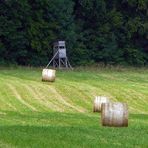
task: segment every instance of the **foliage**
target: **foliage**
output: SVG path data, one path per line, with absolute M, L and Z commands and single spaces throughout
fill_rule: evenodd
M 68 54 L 73 65 L 86 65 L 90 63 L 99 62 L 118 64 L 145 65 L 148 63 L 148 24 L 147 20 L 148 16 L 147 7 L 147 0 L 98 0 L 46 0 L 1 0 L 0 3 L 0 63 L 15 63 L 23 65 L 45 65 L 52 56 L 52 45 L 55 40 L 61 39 L 67 41 Z M 136 60 L 131 59 L 135 56 L 136 51 Z

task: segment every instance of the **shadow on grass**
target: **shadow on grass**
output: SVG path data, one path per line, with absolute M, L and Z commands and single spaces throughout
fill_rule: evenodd
M 89 148 L 94 148 L 94 147 L 98 148 L 99 146 L 106 147 L 110 147 L 111 144 L 113 148 L 114 147 L 133 147 L 140 146 L 147 147 L 148 145 L 147 139 L 148 139 L 147 131 L 148 127 L 147 122 L 139 122 L 144 120 L 148 120 L 148 115 L 130 115 L 130 120 L 135 124 L 131 124 L 128 128 L 114 128 L 102 127 L 99 122 L 100 118 L 97 114 L 91 114 L 69 113 L 60 113 L 56 112 L 44 113 L 29 113 L 19 114 L 15 112 L 6 112 L 6 115 L 0 115 L 0 140 L 5 144 L 20 147 L 52 147 L 52 148 L 56 147 L 63 148 L 61 147 L 78 148 L 85 147 Z

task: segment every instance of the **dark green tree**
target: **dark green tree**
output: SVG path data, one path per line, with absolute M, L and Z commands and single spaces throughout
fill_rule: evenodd
M 8 63 L 12 63 L 24 65 L 33 65 L 37 66 L 41 65 L 45 65 L 52 56 L 52 45 L 55 40 L 66 40 L 67 44 L 68 54 L 73 65 L 81 65 L 92 64 L 96 62 L 103 62 L 106 64 L 126 64 L 138 66 L 148 64 L 148 10 L 147 6 L 148 6 L 147 0 L 91 0 L 35 0 L 0 0 L 0 64 Z

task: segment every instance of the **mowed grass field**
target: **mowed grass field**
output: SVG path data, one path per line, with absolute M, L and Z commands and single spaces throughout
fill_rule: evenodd
M 52 83 L 44 82 L 41 81 L 41 75 L 42 69 L 20 67 L 15 68 L 0 68 L 0 147 L 5 148 L 13 148 L 17 147 L 22 148 L 26 147 L 41 148 L 47 147 L 50 148 L 81 148 L 124 147 L 148 148 L 148 69 L 120 69 L 115 68 L 111 69 L 107 68 L 97 70 L 92 68 L 88 69 L 77 69 L 73 71 L 57 71 L 57 75 L 56 82 Z M 102 127 L 100 113 L 92 113 L 93 101 L 94 97 L 98 95 L 104 95 L 109 97 L 113 101 L 117 101 L 126 102 L 129 107 L 129 127 L 125 128 Z

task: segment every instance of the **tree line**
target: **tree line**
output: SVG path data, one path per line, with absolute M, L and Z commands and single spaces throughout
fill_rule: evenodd
M 143 66 L 148 64 L 148 0 L 0 0 L 0 64 L 7 64 L 11 63 L 16 64 L 38 66 L 47 64 L 52 55 L 52 46 L 54 41 L 59 40 L 66 40 L 69 59 L 73 65 L 84 65 L 97 63 L 101 62 L 105 64 L 117 64 L 126 65 Z

